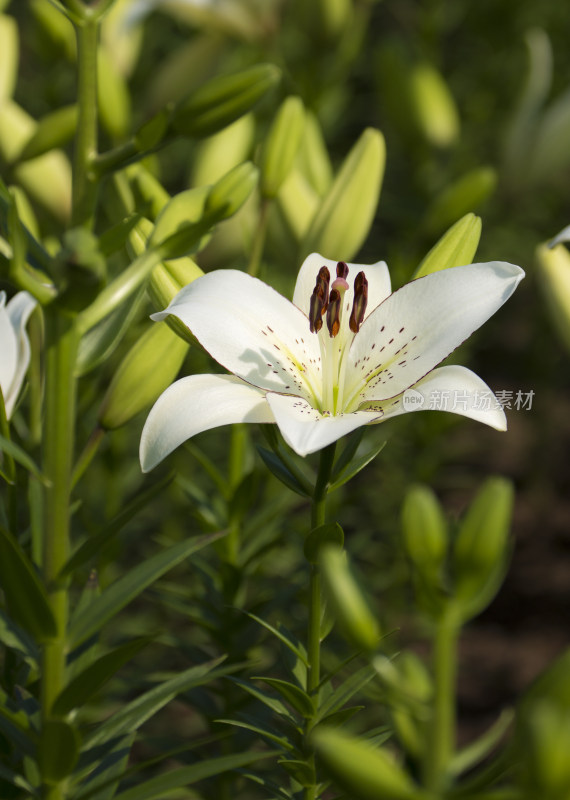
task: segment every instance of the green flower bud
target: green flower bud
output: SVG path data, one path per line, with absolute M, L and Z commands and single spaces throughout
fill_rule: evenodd
M 519 780 L 525 798 L 532 800 L 539 797 L 551 800 L 566 800 L 570 794 L 570 761 L 567 756 L 570 751 L 570 718 L 567 708 L 560 707 L 554 701 L 545 699 L 534 703 L 528 708 L 517 729 L 517 740 L 521 765 Z
M 319 197 L 308 181 L 298 168 L 293 168 L 281 187 L 277 198 L 278 204 L 288 228 L 298 243 L 305 236 L 317 209 L 319 205 Z
M 2 14 L 0 17 L 0 105 L 12 97 L 15 88 L 17 76 L 19 57 L 19 45 L 18 28 L 16 22 L 12 17 Z
M 490 167 L 480 167 L 472 170 L 445 188 L 441 193 L 436 196 L 427 212 L 424 225 L 427 232 L 439 232 L 454 222 L 459 217 L 478 207 L 489 198 L 496 188 L 497 178 L 495 170 Z
M 298 167 L 316 193 L 321 197 L 325 195 L 331 185 L 333 177 L 332 167 L 319 122 L 314 114 L 307 110 L 305 114 L 305 121 L 301 143 L 297 158 Z
M 408 492 L 403 505 L 402 524 L 406 551 L 416 570 L 425 575 L 433 576 L 438 573 L 446 556 L 448 544 L 447 523 L 440 504 L 435 495 L 429 488 L 420 485 L 412 487 Z
M 279 108 L 265 142 L 261 163 L 261 195 L 266 198 L 274 198 L 291 170 L 296 155 L 299 148 L 303 132 L 305 113 L 302 101 L 299 97 L 292 96 L 285 99 Z
M 564 245 L 558 245 L 551 249 L 544 243 L 538 247 L 536 253 L 540 283 L 553 324 L 562 342 L 570 350 L 570 254 Z
M 118 139 L 124 138 L 130 130 L 131 108 L 129 91 L 124 79 L 114 66 L 108 54 L 102 46 L 98 49 L 97 72 L 98 104 L 102 123 L 111 136 Z
M 148 328 L 131 349 L 120 364 L 112 380 L 99 411 L 99 424 L 105 429 L 114 429 L 123 425 L 144 409 L 152 404 L 159 396 L 175 379 L 181 367 L 189 347 L 188 343 L 184 341 L 163 322 L 149 324 Z
M 236 166 L 246 160 L 252 149 L 255 130 L 255 122 L 252 114 L 246 114 L 218 133 L 200 143 L 191 181 L 193 186 L 211 185 Z
M 352 10 L 352 4 L 351 0 L 318 0 L 319 22 L 320 25 L 328 37 L 334 37 L 339 36 L 348 23 Z
M 375 748 L 367 741 L 348 734 L 338 729 L 318 726 L 311 736 L 311 740 L 322 763 L 327 771 L 352 800 L 418 800 L 421 796 L 419 789 L 403 769 L 385 749 Z
M 428 142 L 435 147 L 446 148 L 455 143 L 459 137 L 460 125 L 458 112 L 452 95 L 446 83 L 440 73 L 432 65 L 424 63 L 415 66 L 410 75 L 410 91 L 417 127 Z
M 18 160 L 22 161 L 35 158 L 53 149 L 64 145 L 72 139 L 76 132 L 78 115 L 78 109 L 76 105 L 71 105 L 62 108 L 45 116 L 38 121 L 36 130 L 23 149 Z
M 151 219 L 155 220 L 171 199 L 171 197 L 161 184 L 145 165 L 138 163 L 128 167 L 126 171 L 129 179 L 130 185 L 134 191 L 137 201 L 145 207 L 144 213 L 148 215 Z M 199 202 L 198 200 L 195 207 L 199 207 Z
M 453 569 L 455 581 L 454 595 L 465 615 L 470 616 L 478 612 L 488 604 L 498 589 L 504 573 L 508 552 L 508 541 L 514 496 L 513 485 L 508 481 L 498 476 L 487 480 L 473 501 L 460 525 L 453 547 Z
M 469 212 L 454 224 L 447 231 L 432 248 L 421 262 L 413 277 L 418 278 L 444 269 L 471 264 L 478 246 L 482 229 L 481 218 Z
M 173 197 L 162 210 L 157 219 L 154 230 L 149 240 L 149 247 L 160 246 L 165 259 L 177 258 L 200 249 L 206 244 L 204 236 L 209 226 L 204 223 L 205 206 L 209 191 L 209 187 L 200 187 L 181 192 Z
M 211 80 L 178 105 L 173 113 L 172 124 L 174 131 L 179 134 L 198 138 L 210 135 L 224 128 L 246 113 L 271 89 L 277 84 L 280 78 L 280 70 L 272 64 L 260 64 L 232 75 L 217 77 Z
M 367 128 L 350 151 L 312 221 L 301 247 L 303 257 L 312 252 L 318 252 L 327 257 L 346 261 L 350 261 L 361 246 L 369 231 L 375 213 L 383 178 L 385 163 L 385 145 L 383 136 L 377 129 Z
M 52 5 L 44 0 L 31 0 L 30 4 L 32 12 L 44 31 L 50 38 L 63 57 L 72 60 L 76 54 L 76 40 L 73 26 L 66 16 Z
M 369 651 L 375 650 L 378 646 L 381 635 L 378 623 L 351 572 L 344 551 L 337 547 L 330 546 L 323 549 L 320 556 L 324 585 L 334 614 L 344 634 L 357 648 Z
M 205 204 L 205 213 L 216 220 L 226 219 L 238 211 L 250 196 L 258 181 L 259 172 L 252 162 L 247 161 L 235 167 L 217 181 L 210 189 Z
M 159 264 L 152 272 L 147 290 L 152 303 L 156 310 L 164 310 L 181 289 L 203 274 L 202 270 L 198 266 L 190 257 L 184 257 Z M 176 318 L 171 315 L 168 320 L 172 319 L 179 322 Z

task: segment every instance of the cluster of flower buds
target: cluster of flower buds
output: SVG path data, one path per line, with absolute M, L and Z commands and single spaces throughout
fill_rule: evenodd
M 327 327 L 331 338 L 336 337 L 340 329 L 341 317 L 344 294 L 349 288 L 347 280 L 349 270 L 346 262 L 338 261 L 336 269 L 336 278 L 333 282 L 329 293 L 330 273 L 327 267 L 323 266 L 319 271 L 314 289 L 310 301 L 310 309 L 309 320 L 311 332 L 319 332 L 323 324 L 322 318 L 326 312 Z M 350 331 L 357 333 L 363 320 L 367 305 L 368 289 L 368 282 L 363 272 L 358 272 L 354 282 L 354 296 L 352 309 L 349 322 Z

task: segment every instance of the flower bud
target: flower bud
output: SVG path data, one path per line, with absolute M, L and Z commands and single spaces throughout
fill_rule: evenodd
M 447 231 L 431 249 L 422 261 L 414 274 L 414 279 L 442 270 L 458 266 L 471 264 L 478 246 L 482 229 L 481 218 L 469 212 L 447 230 Z
M 117 369 L 102 403 L 99 413 L 99 423 L 105 429 L 114 429 L 123 425 L 145 408 L 151 405 L 176 378 L 189 347 L 188 343 L 184 341 L 163 322 L 149 324 L 148 328 L 127 354 Z
M 521 767 L 519 774 L 519 782 L 525 793 L 523 797 L 533 800 L 539 797 L 551 800 L 566 800 L 570 793 L 570 761 L 567 756 L 570 751 L 570 718 L 567 708 L 561 707 L 553 700 L 543 699 L 529 705 L 519 721 L 517 732 L 518 753 Z
M 345 552 L 338 547 L 330 546 L 322 550 L 320 559 L 325 589 L 333 611 L 346 638 L 357 648 L 368 651 L 374 651 L 378 646 L 381 636 L 379 625 L 370 608 L 358 584 L 349 568 Z
M 63 57 L 71 61 L 76 55 L 76 40 L 73 26 L 64 14 L 50 3 L 46 3 L 45 0 L 31 0 L 30 4 L 32 12 L 39 23 L 44 32 L 51 40 Z
M 368 128 L 363 133 L 344 161 L 335 179 L 313 219 L 302 244 L 302 256 L 314 252 L 322 253 L 325 257 L 350 261 L 361 246 L 369 231 L 375 213 L 383 178 L 385 163 L 385 145 L 383 135 L 376 129 Z
M 441 193 L 436 196 L 427 212 L 424 225 L 427 232 L 438 232 L 453 223 L 458 217 L 468 213 L 482 204 L 494 192 L 497 182 L 497 176 L 495 170 L 490 167 L 479 167 L 472 170 L 445 188 Z
M 157 311 L 166 308 L 179 291 L 198 277 L 204 274 L 195 262 L 189 257 L 184 257 L 178 259 L 167 261 L 155 267 L 151 274 L 147 290 L 152 303 Z M 173 320 L 180 322 L 175 316 L 169 315 L 167 321 Z
M 97 66 L 97 77 L 98 103 L 102 123 L 110 135 L 117 139 L 124 138 L 130 130 L 131 111 L 130 94 L 123 76 L 117 71 L 105 49 L 101 46 L 98 51 Z
M 413 68 L 409 77 L 410 83 L 410 95 L 417 127 L 428 142 L 435 147 L 446 148 L 454 144 L 459 137 L 460 125 L 458 112 L 452 95 L 445 81 L 438 71 L 430 64 L 424 63 L 417 65 Z
M 308 181 L 298 168 L 293 167 L 280 189 L 277 198 L 279 208 L 289 229 L 297 242 L 301 241 L 306 234 L 311 222 L 319 205 L 319 197 Z
M 303 132 L 305 112 L 302 100 L 298 97 L 290 96 L 283 102 L 278 111 L 265 141 L 261 163 L 261 195 L 266 198 L 274 198 L 292 168 L 301 140 Z
M 331 38 L 339 36 L 348 23 L 352 10 L 352 0 L 317 0 L 317 6 L 319 14 L 319 24 L 326 36 Z
M 170 201 L 171 197 L 162 185 L 144 164 L 138 163 L 128 167 L 126 171 L 129 179 L 130 185 L 133 190 L 138 201 L 142 203 L 146 207 L 143 213 L 147 214 L 151 219 L 156 220 L 160 213 Z
M 78 109 L 76 105 L 70 105 L 59 109 L 45 116 L 38 121 L 36 130 L 23 149 L 19 157 L 20 161 L 32 159 L 66 144 L 72 139 L 76 132 L 78 116 Z
M 316 193 L 321 197 L 325 195 L 331 185 L 333 178 L 332 167 L 321 129 L 316 116 L 306 109 L 305 116 L 305 123 L 303 129 L 303 134 L 297 158 L 298 167 Z
M 15 88 L 17 76 L 19 56 L 19 43 L 18 30 L 16 22 L 11 16 L 0 14 L 0 105 L 12 97 Z
M 246 114 L 221 131 L 200 143 L 192 174 L 192 186 L 212 185 L 234 167 L 246 160 L 252 149 L 255 130 L 255 122 L 253 114 Z
M 406 551 L 415 569 L 423 575 L 432 579 L 437 576 L 446 556 L 448 544 L 447 524 L 441 507 L 435 495 L 429 488 L 420 485 L 412 487 L 408 492 L 403 505 L 402 524 Z
M 257 184 L 259 172 L 252 162 L 248 161 L 235 167 L 219 179 L 209 191 L 205 204 L 205 212 L 216 220 L 226 219 L 236 213 L 246 201 Z
M 384 748 L 374 748 L 370 742 L 346 733 L 338 729 L 318 726 L 311 736 L 311 740 L 325 769 L 352 800 L 377 800 L 381 798 L 388 800 L 418 800 L 419 790 L 404 770 Z
M 200 249 L 205 245 L 206 241 L 204 235 L 207 226 L 203 224 L 206 200 L 209 193 L 209 187 L 200 187 L 181 192 L 170 199 L 159 215 L 153 232 L 149 240 L 149 247 L 160 246 L 164 251 L 164 259 L 177 258 Z
M 280 78 L 280 70 L 272 64 L 260 64 L 232 75 L 213 78 L 177 106 L 173 113 L 172 124 L 174 131 L 179 134 L 198 138 L 210 135 L 224 128 L 246 113 L 271 89 L 277 84 Z
M 560 338 L 567 348 L 570 349 L 570 254 L 564 245 L 557 245 L 551 249 L 544 243 L 538 247 L 536 253 L 540 283 L 553 324 Z
M 503 576 L 508 554 L 508 538 L 511 520 L 514 495 L 512 483 L 498 476 L 487 480 L 475 498 L 462 521 L 455 539 L 453 550 L 453 571 L 455 580 L 454 595 L 466 616 L 471 616 L 484 608 L 490 601 L 498 589 Z

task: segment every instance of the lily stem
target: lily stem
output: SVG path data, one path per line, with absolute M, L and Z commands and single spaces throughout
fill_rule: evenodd
M 455 748 L 456 719 L 455 696 L 457 669 L 457 643 L 460 627 L 451 609 L 438 620 L 433 643 L 433 661 L 435 688 L 426 752 L 424 771 L 424 781 L 427 789 L 437 794 L 444 790 L 447 770 Z
M 308 635 L 308 644 L 307 648 L 309 664 L 308 668 L 306 690 L 317 706 L 316 697 L 320 680 L 321 618 L 322 614 L 321 597 L 321 582 L 320 569 L 318 563 L 312 563 L 310 569 Z M 336 442 L 320 451 L 320 462 L 313 497 L 311 511 L 311 530 L 325 523 L 326 513 L 326 501 L 335 453 Z M 305 789 L 304 800 L 316 800 L 316 785 Z M 306 735 L 310 732 L 313 722 L 309 719 L 306 729 Z M 314 756 L 310 757 L 314 769 Z
M 258 274 L 263 254 L 267 232 L 269 210 L 271 200 L 265 199 L 261 203 L 257 227 L 254 235 L 250 257 L 248 268 L 248 273 L 254 277 Z

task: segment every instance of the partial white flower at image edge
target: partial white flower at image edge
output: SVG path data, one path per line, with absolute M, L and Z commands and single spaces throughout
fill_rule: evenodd
M 182 289 L 165 310 L 151 316 L 158 321 L 172 314 L 184 323 L 206 351 L 232 375 L 193 375 L 178 380 L 161 395 L 148 416 L 141 436 L 140 457 L 143 471 L 149 471 L 186 440 L 200 432 L 222 425 L 247 422 L 276 423 L 287 444 L 302 457 L 321 449 L 359 427 L 421 408 L 404 404 L 404 393 L 411 388 L 427 397 L 442 397 L 441 407 L 431 402 L 429 409 L 446 410 L 444 399 L 455 391 L 471 399 L 452 411 L 505 431 L 506 418 L 501 406 L 481 408 L 472 399 L 491 390 L 475 373 L 461 366 L 436 367 L 505 303 L 525 274 L 521 268 L 505 262 L 489 262 L 451 268 L 416 279 L 392 293 L 386 262 L 367 265 L 337 263 L 314 253 L 306 258 L 298 275 L 292 303 L 260 280 L 236 270 L 219 270 L 206 274 Z
M 19 292 L 6 305 L 6 294 L 2 291 L 0 295 L 0 387 L 4 400 L 7 418 L 10 419 L 15 407 L 17 398 L 30 362 L 30 345 L 26 330 L 26 325 L 30 315 L 36 305 L 34 298 L 28 292 Z

